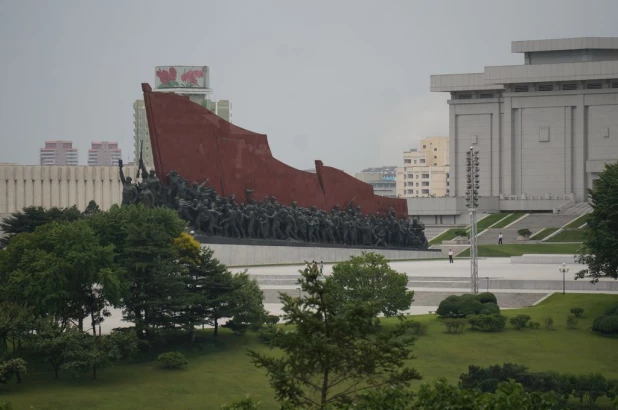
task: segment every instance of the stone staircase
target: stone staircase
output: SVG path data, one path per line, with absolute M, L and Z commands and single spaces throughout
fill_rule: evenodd
M 554 214 L 544 213 L 542 214 L 530 214 L 515 223 L 509 227 L 509 230 L 514 230 L 515 232 L 520 229 L 528 229 L 534 233 L 545 228 L 559 228 L 563 226 L 576 218 L 578 215 L 568 214 Z
M 521 241 L 517 241 L 517 229 L 507 229 L 502 228 L 498 229 L 489 229 L 485 231 L 479 236 L 477 236 L 477 245 L 491 245 L 498 244 L 498 237 L 501 232 L 503 235 L 503 244 L 508 244 L 521 243 Z
M 580 215 L 589 213 L 593 210 L 590 204 L 586 202 L 581 202 L 575 203 L 571 202 L 559 208 L 558 207 L 559 214 L 570 215 Z

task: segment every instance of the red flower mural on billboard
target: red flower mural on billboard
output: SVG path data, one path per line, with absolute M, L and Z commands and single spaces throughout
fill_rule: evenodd
M 171 67 L 167 70 L 160 68 L 156 71 L 156 75 L 158 78 L 160 83 L 156 88 L 194 87 L 206 86 L 202 82 L 201 86 L 198 79 L 204 78 L 204 72 L 200 69 L 186 69 L 180 76 L 180 82 L 177 81 L 177 70 L 175 67 Z
M 193 70 L 186 70 L 181 76 L 181 81 L 183 84 L 183 86 L 190 87 L 194 87 L 198 86 L 198 78 L 202 78 L 204 77 L 204 73 L 200 70 L 195 69 Z

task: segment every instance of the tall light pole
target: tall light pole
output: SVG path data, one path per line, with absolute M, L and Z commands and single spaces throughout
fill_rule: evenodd
M 561 272 L 563 276 L 563 294 L 565 294 L 565 274 L 569 272 L 569 268 L 567 266 L 566 268 L 566 263 L 562 263 L 562 265 L 558 267 L 559 271 L 560 272 Z
M 478 207 L 479 190 L 480 186 L 479 157 L 479 152 L 474 150 L 472 145 L 466 155 L 467 182 L 466 187 L 466 204 L 468 208 L 470 216 L 470 252 L 471 274 L 471 289 L 473 294 L 478 294 L 478 255 L 477 238 L 476 215 L 476 211 Z

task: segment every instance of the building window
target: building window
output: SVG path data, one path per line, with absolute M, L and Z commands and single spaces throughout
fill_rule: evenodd
M 419 174 L 416 174 L 416 178 L 418 179 L 420 177 Z
M 422 194 L 427 194 L 428 196 L 429 192 L 429 189 L 423 189 L 422 192 Z
M 410 164 L 411 162 L 411 160 L 409 159 L 404 159 L 404 163 L 406 164 Z
M 602 87 L 602 83 L 598 82 L 599 83 L 587 83 L 586 86 L 587 89 L 601 89 Z
M 494 98 L 494 94 L 492 93 L 480 93 L 479 96 L 479 98 L 484 99 L 489 99 Z
M 517 85 L 514 87 L 514 91 L 517 92 L 528 92 L 529 90 L 529 86 L 527 85 Z
M 437 152 L 437 148 L 434 148 L 434 152 Z
M 420 163 L 423 164 L 425 163 L 425 159 L 420 159 Z
M 423 183 L 422 181 L 422 186 L 429 186 L 429 182 L 428 181 L 424 181 Z
M 417 160 L 414 160 L 414 164 L 417 164 Z
M 434 156 L 434 159 L 437 159 L 437 156 Z
M 423 149 L 426 149 L 426 145 L 423 145 Z
M 577 83 L 567 83 L 562 85 L 562 90 L 570 91 L 575 90 L 577 90 Z
M 428 179 L 429 178 L 429 174 L 422 174 L 422 178 L 424 179 Z
M 553 85 L 551 84 L 539 84 L 537 87 L 537 91 L 553 91 Z
M 458 99 L 472 99 L 472 94 L 460 94 L 458 97 Z
M 432 164 L 435 166 L 437 166 L 437 163 Z
M 416 184 L 417 188 L 419 185 L 418 181 Z

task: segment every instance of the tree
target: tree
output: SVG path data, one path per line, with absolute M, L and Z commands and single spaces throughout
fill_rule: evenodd
M 258 330 L 266 320 L 267 314 L 263 306 L 264 294 L 256 280 L 250 278 L 246 271 L 234 274 L 232 282 L 233 286 L 233 290 L 231 296 L 232 316 L 225 326 L 237 333 L 242 333 L 249 329 Z
M 351 302 L 374 302 L 379 311 L 386 316 L 394 316 L 408 309 L 413 301 L 414 291 L 407 291 L 408 276 L 404 273 L 400 273 L 394 270 L 389 266 L 388 261 L 384 256 L 373 252 L 367 253 L 363 252 L 361 256 L 351 257 L 349 261 L 342 262 L 333 266 L 332 280 L 338 287 L 336 291 L 343 304 Z
M 578 272 L 576 278 L 589 277 L 594 284 L 599 278 L 606 275 L 618 280 L 618 255 L 616 251 L 618 244 L 618 209 L 615 205 L 618 200 L 618 163 L 614 164 L 606 164 L 604 171 L 600 173 L 593 188 L 588 190 L 589 202 L 593 209 L 587 222 L 587 229 L 585 229 L 583 243 L 578 259 L 579 263 L 586 264 L 587 268 Z
M 27 372 L 26 362 L 20 358 L 14 358 L 0 362 L 0 383 L 4 384 L 11 380 L 14 375 L 18 384 L 22 383 L 22 379 L 21 376 Z
M 99 236 L 103 245 L 114 245 L 114 261 L 123 269 L 128 288 L 123 298 L 125 319 L 135 324 L 136 335 L 150 337 L 153 330 L 158 327 L 173 326 L 176 322 L 174 318 L 185 304 L 184 280 L 178 266 L 178 252 L 174 245 L 174 241 L 183 231 L 185 224 L 173 210 L 162 207 L 146 208 L 140 205 L 114 206 L 106 212 L 96 213 L 87 218 L 87 222 Z
M 13 303 L 6 301 L 0 302 L 0 353 L 4 353 L 10 351 L 14 353 L 19 352 L 23 341 L 31 332 L 34 328 L 35 320 L 32 309 L 25 307 L 21 304 Z M 9 341 L 11 344 L 11 349 L 8 345 Z
M 60 327 L 54 320 L 47 319 L 39 321 L 37 328 L 37 337 L 34 338 L 34 346 L 35 350 L 42 354 L 47 362 L 51 365 L 54 371 L 55 378 L 58 378 L 61 367 L 71 355 L 70 348 L 75 346 L 79 346 L 79 341 L 75 340 L 84 336 L 83 332 L 80 332 L 77 328 L 70 327 L 65 330 Z
M 79 329 L 83 329 L 83 318 L 90 316 L 93 334 L 97 334 L 95 326 L 100 319 L 100 313 L 107 304 L 118 305 L 122 294 L 122 282 L 113 259 L 113 246 L 101 246 L 99 239 L 85 221 L 59 223 L 53 222 L 40 226 L 32 233 L 25 233 L 15 236 L 0 257 L 0 269 L 4 272 L 0 279 L 0 295 L 5 300 L 15 303 L 24 303 L 33 309 L 34 313 L 40 317 L 51 315 L 65 326 L 69 320 L 77 321 Z
M 317 268 L 309 265 L 301 273 L 299 284 L 305 294 L 302 299 L 281 293 L 280 298 L 283 305 L 284 319 L 292 326 L 286 330 L 276 331 L 269 337 L 271 346 L 282 350 L 284 354 L 273 358 L 250 349 L 249 353 L 255 366 L 266 370 L 277 399 L 295 408 L 312 407 L 324 407 L 332 404 L 349 402 L 362 392 L 386 386 L 407 386 L 411 380 L 421 379 L 417 371 L 404 365 L 411 357 L 412 338 L 405 335 L 411 324 L 402 316 L 397 324 L 387 328 L 382 326 L 376 315 L 376 306 L 382 306 L 381 301 L 361 301 L 341 305 L 336 293 L 340 285 L 330 278 L 324 280 Z
M 68 208 L 61 208 L 53 207 L 48 209 L 41 207 L 30 206 L 23 209 L 22 211 L 14 213 L 0 222 L 0 231 L 2 231 L 7 235 L 0 240 L 0 248 L 7 246 L 13 237 L 21 233 L 34 232 L 37 227 L 44 225 L 53 221 L 59 222 L 68 221 L 75 221 L 81 218 L 82 214 L 75 206 Z

